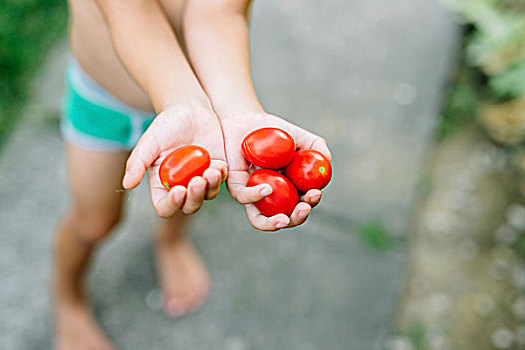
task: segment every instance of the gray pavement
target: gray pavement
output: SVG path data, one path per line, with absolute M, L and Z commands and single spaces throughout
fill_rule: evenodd
M 250 228 L 241 208 L 224 193 L 215 201 L 207 203 L 196 219 L 193 237 L 210 269 L 213 283 L 211 294 L 202 311 L 178 320 L 170 320 L 159 311 L 150 232 L 155 220 L 145 185 L 131 193 L 126 220 L 98 254 L 90 279 L 91 293 L 97 316 L 113 341 L 123 349 L 381 349 L 390 332 L 404 277 L 406 258 L 406 240 L 402 237 L 409 224 L 421 167 L 430 144 L 443 87 L 457 44 L 458 31 L 444 12 L 432 0 L 387 0 L 316 2 L 267 0 L 254 3 L 252 23 L 254 73 L 258 92 L 268 110 L 326 137 L 334 153 L 334 181 L 325 193 L 322 204 L 303 227 L 275 234 L 260 233 Z M 66 49 L 60 45 L 35 85 L 35 102 L 25 111 L 25 119 L 2 151 L 0 162 L 0 349 L 49 349 L 51 342 L 51 320 L 49 290 L 51 268 L 51 245 L 54 226 L 67 204 L 63 150 L 56 123 Z M 358 238 L 356 224 L 381 217 L 393 234 L 400 236 L 398 244 L 386 251 L 373 250 Z

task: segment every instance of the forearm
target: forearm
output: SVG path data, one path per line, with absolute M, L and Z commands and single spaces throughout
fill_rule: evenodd
M 122 63 L 133 78 L 150 97 L 157 112 L 161 112 L 173 105 L 180 103 L 209 106 L 209 101 L 199 83 L 178 43 L 171 27 L 160 6 L 156 0 L 97 0 L 109 26 L 114 47 Z
M 188 55 L 199 80 L 206 91 L 217 114 L 221 117 L 247 113 L 259 113 L 264 112 L 257 98 L 253 85 L 250 67 L 249 38 L 247 24 L 247 13 L 249 1 L 222 1 L 220 5 L 211 5 L 209 0 L 191 0 L 184 16 L 184 34 Z

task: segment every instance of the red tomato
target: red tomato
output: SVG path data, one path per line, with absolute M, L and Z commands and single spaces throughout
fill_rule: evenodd
M 198 176 L 202 176 L 205 170 L 210 167 L 211 159 L 207 150 L 202 147 L 195 145 L 187 145 L 174 150 L 164 159 L 160 166 L 159 175 L 162 184 L 168 189 L 177 185 L 181 185 L 186 187 L 192 178 Z
M 273 128 L 262 128 L 252 132 L 245 137 L 241 146 L 244 157 L 251 163 L 261 168 L 274 169 L 280 168 L 285 166 L 293 159 L 295 152 L 295 142 L 291 135 L 281 129 Z
M 273 170 L 263 169 L 259 169 L 252 173 L 247 183 L 247 187 L 252 187 L 264 183 L 268 184 L 272 187 L 273 192 L 259 201 L 253 204 L 260 210 L 262 214 L 269 217 L 281 213 L 283 213 L 290 216 L 299 200 L 298 192 L 292 183 L 283 175 Z
M 318 151 L 309 149 L 298 151 L 290 164 L 284 168 L 284 173 L 296 187 L 300 192 L 306 192 L 311 189 L 322 189 L 330 182 L 332 174 L 332 170 L 330 162 L 327 158 Z

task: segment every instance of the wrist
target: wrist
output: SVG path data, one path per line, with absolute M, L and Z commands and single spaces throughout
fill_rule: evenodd
M 267 114 L 263 107 L 257 102 L 252 104 L 241 104 L 221 105 L 213 104 L 214 109 L 220 119 L 227 119 L 243 117 L 250 115 L 267 115 Z
M 200 120 L 201 122 L 205 122 L 211 119 L 217 119 L 218 117 L 209 103 L 207 104 L 199 102 L 194 101 L 184 100 L 185 101 L 176 102 L 166 106 L 166 108 L 162 109 L 161 112 L 169 116 L 176 116 L 182 114 L 191 116 L 195 120 Z
M 175 91 L 169 94 L 162 95 L 152 99 L 156 111 L 161 112 L 169 110 L 184 108 L 185 109 L 202 109 L 212 111 L 212 104 L 202 89 L 196 89 L 192 91 L 189 89 L 181 91 Z

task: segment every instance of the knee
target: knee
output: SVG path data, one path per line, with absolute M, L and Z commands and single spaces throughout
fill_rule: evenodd
M 73 226 L 73 232 L 77 239 L 83 243 L 92 245 L 99 242 L 107 238 L 112 231 L 118 224 L 121 218 L 121 212 L 117 212 L 115 213 L 100 213 L 88 215 L 76 213 Z

